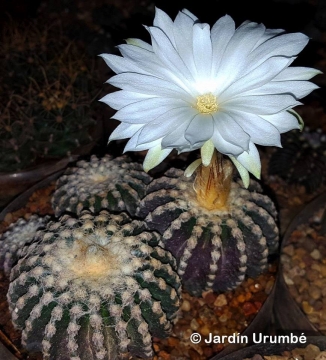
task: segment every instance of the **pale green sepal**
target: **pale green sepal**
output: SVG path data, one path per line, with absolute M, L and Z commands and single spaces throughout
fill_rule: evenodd
M 248 188 L 250 181 L 249 173 L 245 167 L 232 156 L 229 156 L 231 160 L 236 167 L 238 171 L 243 182 L 244 187 L 247 188 Z
M 202 162 L 204 166 L 208 166 L 210 164 L 211 160 L 215 147 L 212 141 L 211 140 L 207 140 L 201 148 L 201 156 Z
M 139 45 L 139 39 L 135 38 L 128 38 L 126 39 L 125 40 L 128 45 L 140 46 Z
M 190 177 L 198 167 L 199 166 L 201 165 L 202 161 L 201 159 L 197 159 L 188 166 L 185 171 L 184 174 L 185 177 Z
M 169 155 L 172 150 L 173 149 L 161 149 L 161 145 L 160 144 L 158 145 L 153 147 L 149 149 L 145 157 L 143 164 L 144 171 L 147 172 L 155 167 L 159 164 Z
M 141 48 L 152 52 L 152 46 L 144 41 L 140 39 L 136 38 L 129 38 L 125 40 L 128 45 L 131 45 L 136 46 Z
M 302 118 L 295 110 L 291 109 L 287 110 L 287 111 L 296 117 L 298 121 L 299 125 L 300 132 L 301 131 L 302 131 L 304 127 L 304 122 Z

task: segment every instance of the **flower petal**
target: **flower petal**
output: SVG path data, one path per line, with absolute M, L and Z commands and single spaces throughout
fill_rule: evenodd
M 273 56 L 279 56 L 292 57 L 296 55 L 308 44 L 309 38 L 305 35 L 301 33 L 292 33 L 290 34 L 283 34 L 274 37 L 266 41 L 256 48 L 248 55 L 247 62 L 249 64 L 254 64 L 257 66 L 269 58 Z
M 156 56 L 154 52 L 134 45 L 126 44 L 120 44 L 118 48 L 123 57 L 137 64 L 140 68 L 145 70 L 153 74 L 155 74 L 159 71 L 162 64 Z
M 271 146 L 276 146 L 281 147 L 280 137 L 280 133 L 278 129 L 273 125 L 259 116 L 253 114 L 242 112 L 234 112 L 236 111 L 230 113 L 232 117 L 250 137 L 250 141 L 260 145 Z
M 262 95 L 285 94 L 289 94 L 296 98 L 296 99 L 300 99 L 311 93 L 314 90 L 320 87 L 308 81 L 282 81 L 284 82 L 278 81 L 272 81 L 260 87 L 249 91 L 243 94 L 244 96 L 251 95 Z
M 165 12 L 160 9 L 156 7 L 155 8 L 155 15 L 153 23 L 154 26 L 160 28 L 165 34 L 169 39 L 173 45 L 174 46 L 175 46 L 174 33 L 173 29 L 174 25 L 172 20 Z
M 213 119 L 211 115 L 207 115 L 199 114 L 192 119 L 187 128 L 185 133 L 185 137 L 189 142 L 192 146 L 196 146 L 198 143 L 209 140 L 214 132 L 214 128 Z
M 136 46 L 141 48 L 150 52 L 153 52 L 152 46 L 146 42 L 140 39 L 134 38 L 129 38 L 125 40 L 127 44 Z
M 151 36 L 153 49 L 155 53 L 164 64 L 171 70 L 177 73 L 180 78 L 189 86 L 194 82 L 194 78 L 176 50 L 170 40 L 161 29 L 153 27 L 149 27 L 148 30 Z
M 212 77 L 215 78 L 218 70 L 226 48 L 235 31 L 235 24 L 233 20 L 230 16 L 226 15 L 220 18 L 214 25 L 211 30 L 211 34 L 213 54 L 213 58 L 211 72 Z
M 266 84 L 270 81 L 286 67 L 288 66 L 289 60 L 285 58 L 276 58 L 274 57 L 267 60 L 251 72 L 248 74 L 240 78 L 233 83 L 218 96 L 218 101 L 224 101 L 244 92 L 257 88 L 260 89 L 262 85 Z
M 190 99 L 191 100 L 190 96 L 182 89 L 178 86 L 169 81 L 163 80 L 153 76 L 144 75 L 140 75 L 135 73 L 122 73 L 114 76 L 109 80 L 107 82 L 114 86 L 128 91 L 137 92 L 150 95 L 167 97 L 176 98 L 180 98 L 186 101 Z
M 195 15 L 188 10 L 184 8 L 181 12 L 189 17 L 194 21 L 197 21 L 198 19 Z
M 184 175 L 185 177 L 189 177 L 192 176 L 192 175 L 197 168 L 201 165 L 202 161 L 202 159 L 198 159 L 196 160 L 189 165 L 185 170 Z
M 138 93 L 121 90 L 111 93 L 110 93 L 99 100 L 100 101 L 104 103 L 105 103 L 111 107 L 116 110 L 119 110 L 124 107 L 133 103 L 147 99 L 149 99 L 154 97 L 156 96 L 143 94 Z
M 175 129 L 176 124 L 184 123 L 189 124 L 195 114 L 191 109 L 185 108 L 172 108 L 144 126 L 139 136 L 138 144 L 145 143 L 164 137 L 167 133 L 171 132 L 171 129 Z
M 123 152 L 124 153 L 128 151 L 136 151 L 137 143 L 138 138 L 141 131 L 141 127 L 129 140 L 126 144 L 126 145 Z
M 284 111 L 279 113 L 271 115 L 261 115 L 260 117 L 264 119 L 269 122 L 277 128 L 280 133 L 282 133 L 295 129 L 300 129 L 300 124 L 298 121 L 297 117 L 292 114 L 288 111 Z
M 183 12 L 179 12 L 174 22 L 174 35 L 176 46 L 178 52 L 183 61 L 193 76 L 196 74 L 196 70 L 193 55 L 193 31 L 192 29 L 194 24 L 194 20 L 190 16 Z
M 193 56 L 196 68 L 197 77 L 205 80 L 209 79 L 211 74 L 212 58 L 212 45 L 210 33 L 210 28 L 208 24 L 195 23 L 193 27 Z
M 142 128 L 143 125 L 141 124 L 136 124 L 120 123 L 111 134 L 109 138 L 109 142 L 113 140 L 115 140 L 129 138 L 135 135 L 135 134 L 138 130 Z
M 151 98 L 136 102 L 126 106 L 119 110 L 112 118 L 129 123 L 140 123 L 144 124 L 150 122 L 151 122 L 163 114 L 172 109 L 184 108 L 185 112 L 189 108 L 188 104 L 182 101 L 177 99 L 165 98 L 158 97 L 156 98 Z
M 210 164 L 215 148 L 215 147 L 212 141 L 210 140 L 209 140 L 205 142 L 205 143 L 201 148 L 201 160 L 204 166 L 208 166 Z
M 186 130 L 189 124 L 188 122 L 183 122 L 178 125 L 180 126 L 175 126 L 172 131 L 165 136 L 162 140 L 162 148 L 175 148 L 179 151 L 181 151 L 185 149 L 191 150 L 191 146 L 184 136 Z
M 283 110 L 285 110 L 302 104 L 295 100 L 293 96 L 289 95 L 253 95 L 251 96 L 239 96 L 220 104 L 221 107 L 225 112 L 235 110 L 263 115 L 268 115 L 277 113 Z
M 136 132 L 133 137 L 131 137 L 129 141 L 127 143 L 124 149 L 124 153 L 130 151 L 140 151 L 147 150 L 151 148 L 156 146 L 161 143 L 161 138 L 145 144 L 138 144 L 138 140 L 141 129 Z
M 196 17 L 187 10 L 179 12 L 174 22 L 165 12 L 157 8 L 153 27 L 146 27 L 150 34 L 152 46 L 139 39 L 128 39 L 127 44 L 119 46 L 122 57 L 111 54 L 101 54 L 110 69 L 118 73 L 107 82 L 123 90 L 104 96 L 101 100 L 118 111 L 113 118 L 123 121 L 110 136 L 110 140 L 130 138 L 124 150 L 149 150 L 144 166 L 148 169 L 159 163 L 174 147 L 179 153 L 200 148 L 205 165 L 210 159 L 213 146 L 222 153 L 229 156 L 239 170 L 245 184 L 249 184 L 249 170 L 256 176 L 260 176 L 260 158 L 255 144 L 280 146 L 280 133 L 302 126 L 302 120 L 292 108 L 301 104 L 298 100 L 318 87 L 307 80 L 321 72 L 317 70 L 303 67 L 289 68 L 295 57 L 308 42 L 308 37 L 300 33 L 286 34 L 280 29 L 273 30 L 265 28 L 262 24 L 246 21 L 235 30 L 234 22 L 229 16 L 225 16 L 217 21 L 210 31 L 209 25 L 200 23 Z M 217 111 L 212 114 L 202 114 L 196 106 L 197 96 L 211 93 L 217 98 Z
M 260 39 L 257 42 L 254 47 L 254 49 L 256 48 L 263 43 L 268 40 L 272 38 L 285 32 L 285 30 L 283 29 L 266 29 L 264 33 Z
M 173 149 L 163 149 L 163 151 L 160 144 L 156 146 L 149 149 L 144 160 L 143 167 L 145 172 L 147 172 L 158 165 L 159 164 L 169 155 L 172 150 Z
M 247 66 L 248 61 L 247 60 L 249 54 L 254 46 L 263 34 L 266 28 L 261 24 L 251 22 L 238 28 L 228 43 L 222 58 L 216 78 L 217 87 L 222 91 L 232 83 Z
M 309 80 L 313 77 L 317 75 L 322 73 L 321 71 L 316 69 L 305 67 L 291 67 L 285 69 L 274 78 L 273 81 L 278 81 L 305 80 Z
M 129 45 L 123 44 L 118 47 L 122 55 L 127 58 L 134 63 L 134 66 L 139 68 L 139 70 L 134 72 L 142 74 L 150 74 L 158 78 L 169 81 L 183 89 L 187 92 L 190 92 L 189 87 L 179 75 L 179 74 L 165 66 L 157 56 L 153 53 L 143 49 L 136 46 Z
M 118 74 L 124 72 L 136 72 L 142 74 L 146 74 L 148 75 L 151 74 L 147 71 L 138 66 L 136 63 L 129 60 L 120 56 L 109 54 L 101 54 L 100 57 L 102 57 L 106 63 L 114 72 Z
M 221 153 L 229 156 L 232 155 L 236 156 L 242 153 L 243 152 L 243 148 L 237 145 L 228 142 L 224 140 L 219 131 L 217 128 L 214 128 L 214 133 L 211 139 L 210 139 L 214 144 L 215 148 Z
M 238 156 L 236 158 L 237 161 L 257 178 L 260 179 L 261 169 L 260 155 L 256 147 L 253 142 L 250 142 L 249 146 L 249 150 L 248 152 L 244 152 Z
M 233 162 L 237 169 L 239 173 L 243 183 L 244 187 L 247 188 L 249 187 L 250 181 L 249 173 L 245 167 L 238 161 L 237 161 L 235 157 L 231 156 L 229 156 L 232 162 Z
M 217 129 L 225 141 L 234 145 L 241 147 L 243 151 L 247 151 L 249 145 L 250 137 L 236 121 L 227 113 L 220 111 L 213 115 L 214 121 L 215 129 Z

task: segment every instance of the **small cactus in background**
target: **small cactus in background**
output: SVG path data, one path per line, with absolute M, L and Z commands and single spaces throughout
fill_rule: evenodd
M 38 230 L 45 228 L 46 225 L 50 219 L 50 216 L 40 217 L 34 214 L 27 220 L 20 218 L 14 223 L 10 225 L 7 231 L 0 235 L 0 269 L 9 277 L 12 268 L 19 258 L 21 254 L 23 247 L 29 243 L 32 242 Z
M 61 158 L 69 155 L 78 147 L 92 143 L 93 139 L 90 135 L 95 123 L 90 107 L 98 87 L 95 80 L 93 64 L 87 60 L 78 46 L 65 37 L 59 24 L 50 26 L 36 22 L 28 25 L 18 25 L 13 23 L 3 27 L 0 51 L 1 62 L 0 75 L 1 84 L 0 97 L 0 153 L 2 160 L 0 166 L 0 172 L 7 172 L 19 170 L 29 167 L 42 158 Z
M 318 189 L 326 180 L 326 135 L 321 129 L 311 130 L 305 127 L 301 133 L 293 131 L 282 135 L 282 140 L 283 148 L 275 151 L 271 157 L 268 170 L 270 175 L 277 175 L 290 184 L 295 184 L 304 186 L 307 192 L 311 193 Z
M 221 292 L 233 289 L 241 283 L 246 275 L 256 277 L 265 270 L 267 266 L 268 256 L 276 251 L 278 247 L 278 229 L 275 222 L 276 216 L 275 208 L 271 200 L 266 196 L 260 193 L 261 189 L 257 182 L 251 181 L 248 189 L 244 188 L 240 180 L 232 181 L 227 206 L 223 209 L 209 210 L 198 203 L 193 186 L 193 179 L 183 177 L 183 171 L 171 168 L 163 177 L 155 180 L 148 186 L 147 195 L 141 202 L 136 214 L 144 219 L 150 230 L 154 229 L 162 234 L 165 247 L 176 257 L 178 265 L 178 272 L 181 277 L 185 289 L 192 294 L 198 296 L 205 290 L 212 289 L 217 292 Z
M 147 185 L 151 181 L 151 177 L 144 172 L 140 164 L 132 162 L 125 156 L 113 159 L 111 156 L 107 155 L 100 159 L 92 155 L 90 161 L 83 160 L 78 162 L 76 167 L 68 168 L 65 174 L 58 179 L 55 192 L 52 199 L 52 204 L 56 217 L 67 211 L 73 212 L 79 214 L 83 208 L 89 209 L 93 212 L 97 212 L 102 209 L 107 209 L 111 211 L 128 211 L 130 215 L 134 215 L 139 202 L 145 194 Z
M 111 215 L 105 210 L 95 216 L 84 210 L 79 218 L 63 215 L 58 222 L 51 222 L 34 243 L 27 249 L 26 254 L 12 270 L 8 298 L 13 321 L 16 327 L 23 330 L 22 337 L 23 345 L 30 350 L 43 351 L 44 359 L 68 359 L 72 360 L 99 359 L 116 359 L 128 354 L 132 356 L 149 357 L 153 355 L 151 340 L 151 336 L 164 337 L 168 334 L 179 306 L 180 280 L 174 269 L 175 261 L 171 254 L 159 246 L 161 237 L 155 232 L 145 232 L 143 221 L 133 221 L 124 213 L 117 215 Z

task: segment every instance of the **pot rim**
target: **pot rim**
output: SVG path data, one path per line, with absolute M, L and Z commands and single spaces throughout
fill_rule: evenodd
M 46 186 L 50 183 L 58 178 L 66 169 L 62 169 L 53 173 L 49 176 L 30 187 L 19 195 L 6 206 L 4 207 L 0 213 L 0 221 L 3 221 L 7 213 L 13 212 L 13 211 L 17 210 L 26 204 L 26 203 L 31 195 L 37 190 Z
M 280 261 L 275 283 L 276 292 L 274 302 L 274 312 L 276 319 L 280 325 L 282 331 L 299 333 L 304 332 L 309 335 L 314 336 L 324 336 L 310 321 L 299 305 L 290 293 L 284 278 L 282 268 L 282 262 Z M 292 219 L 283 236 L 280 249 L 280 256 L 282 255 L 282 251 L 288 242 L 289 238 L 298 226 L 306 222 L 311 218 L 312 214 L 326 204 L 326 192 L 323 192 L 318 195 L 302 208 L 296 216 Z M 281 308 L 286 309 L 286 312 L 278 311 Z M 299 328 L 293 328 L 295 323 Z M 282 298 L 279 301 L 278 298 Z

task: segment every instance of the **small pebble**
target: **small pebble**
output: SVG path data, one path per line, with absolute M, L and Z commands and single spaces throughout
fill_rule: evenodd
M 181 309 L 182 310 L 187 312 L 190 311 L 191 307 L 191 305 L 189 301 L 188 300 L 185 300 L 182 302 Z
M 215 302 L 214 301 L 214 306 L 219 307 L 221 307 L 228 304 L 227 299 L 225 295 L 223 294 L 221 294 L 217 296 Z
M 312 314 L 314 312 L 314 308 L 306 301 L 303 301 L 302 303 L 302 307 L 303 311 L 307 314 Z
M 313 223 L 310 219 L 309 223 L 302 224 L 293 232 L 288 240 L 289 244 L 284 246 L 281 257 L 283 275 L 285 282 L 288 286 L 289 291 L 292 296 L 301 307 L 310 322 L 320 331 L 326 335 L 326 238 L 318 233 L 318 226 L 320 220 Z M 317 218 L 317 211 L 312 218 Z
M 321 259 L 321 255 L 319 250 L 318 249 L 314 249 L 310 254 L 310 255 L 313 259 L 317 260 Z

